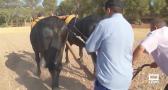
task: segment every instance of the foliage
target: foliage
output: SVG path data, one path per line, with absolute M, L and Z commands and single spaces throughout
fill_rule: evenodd
M 149 0 L 142 0 L 144 1 L 138 0 L 125 0 L 125 6 L 124 13 L 125 15 L 128 19 L 133 21 L 133 20 L 139 23 L 141 23 L 141 20 L 140 19 L 144 16 L 149 14 Z
M 0 0 L 0 26 L 1 26 L 5 24 L 5 26 L 16 26 L 25 25 L 26 23 L 31 21 L 32 16 L 36 16 L 39 12 L 45 12 L 43 11 L 48 10 L 48 13 L 50 9 L 51 11 L 51 8 L 47 7 L 38 6 L 39 0 Z M 50 6 L 54 5 L 53 2 L 51 2 L 51 0 L 47 0 L 49 1 L 44 2 L 44 6 Z M 54 9 L 53 7 L 57 7 L 55 6 L 51 7 Z M 52 3 L 51 5 L 50 2 Z M 54 1 L 56 0 L 53 0 Z
M 57 9 L 57 13 L 60 15 L 65 14 L 70 14 L 75 13 L 79 14 L 80 17 L 84 17 L 91 14 L 95 13 L 96 14 L 104 14 L 103 8 L 102 7 L 104 3 L 106 0 L 64 0 Z
M 49 16 L 48 15 L 54 12 L 58 15 L 77 14 L 81 17 L 81 18 L 91 14 L 96 14 L 103 15 L 105 14 L 104 9 L 104 3 L 108 0 L 65 0 L 58 6 L 56 6 L 56 1 L 58 0 L 0 0 L 0 26 L 4 25 L 8 26 L 9 25 L 15 26 L 24 25 L 28 22 L 30 22 L 32 17 L 36 16 L 39 12 L 45 12 L 45 15 Z M 168 0 L 125 0 L 121 0 L 124 1 L 125 6 L 124 9 L 124 14 L 127 19 L 136 23 L 141 23 L 141 20 L 145 18 L 149 18 L 157 16 L 161 16 L 167 19 L 168 21 Z M 45 2 L 40 2 L 43 1 Z
M 151 1 L 150 6 L 150 11 L 152 15 L 157 15 L 161 14 L 161 10 L 166 6 L 166 1 L 164 0 L 149 0 Z
M 57 15 L 62 15 L 75 13 L 75 8 L 78 8 L 74 6 L 76 6 L 75 0 L 64 0 L 59 6 L 56 11 Z
M 56 0 L 44 0 L 43 4 L 45 13 L 49 15 L 50 13 L 55 11 L 56 9 Z

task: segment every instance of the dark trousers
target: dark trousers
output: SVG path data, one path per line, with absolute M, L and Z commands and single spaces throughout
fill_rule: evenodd
M 168 83 L 165 88 L 164 89 L 164 90 L 168 90 Z
M 96 79 L 95 83 L 94 90 L 111 90 L 109 89 L 108 89 L 99 83 L 100 82 Z

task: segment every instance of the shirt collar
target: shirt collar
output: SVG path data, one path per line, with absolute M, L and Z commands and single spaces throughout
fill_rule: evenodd
M 115 13 L 110 17 L 122 17 L 124 16 L 120 13 Z

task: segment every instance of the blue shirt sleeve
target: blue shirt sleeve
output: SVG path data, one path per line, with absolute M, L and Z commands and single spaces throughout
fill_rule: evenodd
M 94 29 L 94 33 L 93 31 L 91 35 L 89 38 L 86 42 L 86 51 L 90 53 L 92 52 L 96 52 L 99 48 L 101 44 L 101 43 L 103 40 L 103 33 L 104 31 L 101 24 L 99 23 L 95 30 Z

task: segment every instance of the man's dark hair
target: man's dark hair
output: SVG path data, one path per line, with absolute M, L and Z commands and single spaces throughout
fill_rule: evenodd
M 123 2 L 119 0 L 108 0 L 105 4 L 105 8 L 107 11 L 107 8 L 111 8 L 114 12 L 119 12 L 120 14 L 123 10 Z
M 164 19 L 160 18 L 153 18 L 151 21 L 151 25 L 153 25 L 161 28 L 162 27 L 166 26 L 167 25 Z

